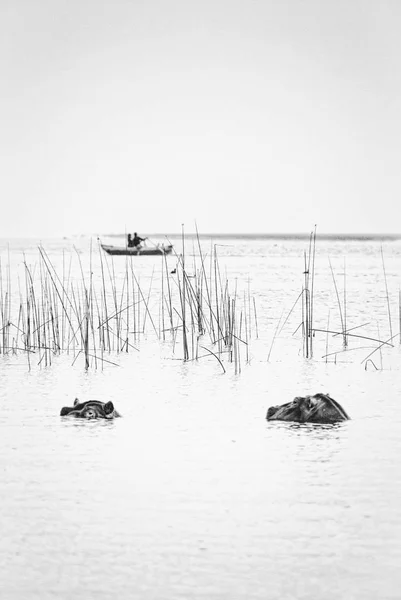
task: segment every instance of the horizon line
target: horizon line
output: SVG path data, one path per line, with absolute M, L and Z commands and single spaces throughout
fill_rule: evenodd
M 314 230 L 308 233 L 302 232 L 241 232 L 209 232 L 205 233 L 189 232 L 176 232 L 164 233 L 156 232 L 144 233 L 140 234 L 149 237 L 154 236 L 160 238 L 183 238 L 181 237 L 206 239 L 217 238 L 256 239 L 308 239 L 314 235 Z M 388 233 L 354 232 L 345 233 L 337 232 L 320 232 L 316 231 L 316 238 L 331 240 L 358 240 L 362 241 L 375 240 L 401 240 L 401 233 Z M 63 239 L 89 237 L 95 237 L 99 239 L 110 237 L 114 238 L 119 237 L 125 237 L 128 232 L 112 232 L 104 233 L 78 233 L 55 235 L 44 235 L 10 236 L 0 236 L 1 240 L 52 239 Z
M 267 233 L 269 232 L 240 233 L 238 232 L 228 233 L 195 233 L 177 233 L 159 233 L 153 232 L 146 234 L 158 237 L 172 237 L 176 238 L 187 237 L 211 238 L 215 237 L 226 238 L 236 238 L 253 239 L 257 238 L 262 239 L 309 239 L 314 233 L 313 231 L 309 233 L 293 232 Z M 385 239 L 392 240 L 401 239 L 401 233 L 374 233 L 368 232 L 360 233 L 356 232 L 346 233 L 336 232 L 338 233 L 320 232 L 316 232 L 316 238 L 329 239 L 357 239 L 361 240 L 378 239 Z M 127 235 L 126 233 L 105 233 L 104 236 L 115 237 L 119 237 Z

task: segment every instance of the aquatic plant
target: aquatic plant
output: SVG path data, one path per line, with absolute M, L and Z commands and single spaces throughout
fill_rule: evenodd
M 184 361 L 197 360 L 205 356 L 214 356 L 225 371 L 223 354 L 233 366 L 237 374 L 241 369 L 241 357 L 240 344 L 247 347 L 251 336 L 251 319 L 242 320 L 244 313 L 250 314 L 252 298 L 249 291 L 241 297 L 236 283 L 234 293 L 230 289 L 229 280 L 222 281 L 216 247 L 210 257 L 210 272 L 206 267 L 206 257 L 202 254 L 198 237 L 199 258 L 195 256 L 189 272 L 186 265 L 185 236 L 183 231 L 181 253 L 176 255 L 176 265 L 172 274 L 168 268 L 166 256 L 160 256 L 158 276 L 159 290 L 154 287 L 154 267 L 146 290 L 136 274 L 133 257 L 125 256 L 125 268 L 117 274 L 113 257 L 105 256 L 99 245 L 97 249 L 96 262 L 92 242 L 84 259 L 75 247 L 72 251 L 67 265 L 64 251 L 61 273 L 56 267 L 43 246 L 38 246 L 38 262 L 32 266 L 23 257 L 24 279 L 18 293 L 18 300 L 12 297 L 9 265 L 4 269 L 0 259 L 0 353 L 23 351 L 27 354 L 29 369 L 34 354 L 38 365 L 50 366 L 54 356 L 63 353 L 72 354 L 73 364 L 82 355 L 85 369 L 116 363 L 110 360 L 111 353 L 138 351 L 137 345 L 140 339 L 151 332 L 158 340 L 171 341 L 173 353 Z M 177 337 L 179 330 L 182 336 L 179 344 Z
M 346 272 L 346 258 L 339 256 L 345 266 L 341 278 L 338 274 L 338 266 L 328 258 L 328 281 L 333 283 L 334 299 L 329 300 L 329 291 L 324 289 L 325 303 L 316 276 L 317 235 L 316 226 L 307 239 L 307 247 L 300 258 L 301 288 L 289 311 L 283 309 L 276 320 L 263 314 L 263 329 L 261 333 L 256 309 L 258 298 L 251 292 L 250 280 L 230 279 L 221 263 L 219 245 L 211 240 L 209 252 L 202 246 L 197 229 L 190 248 L 184 228 L 174 254 L 155 257 L 148 272 L 141 271 L 135 258 L 129 256 L 117 258 L 104 254 L 99 243 L 82 252 L 76 248 L 52 257 L 43 246 L 38 246 L 37 257 L 29 260 L 23 253 L 22 272 L 11 276 L 10 261 L 0 257 L 0 353 L 7 354 L 25 353 L 29 369 L 33 363 L 49 367 L 56 356 L 62 354 L 71 355 L 72 364 L 81 359 L 85 369 L 102 368 L 107 364 L 118 364 L 113 355 L 139 351 L 144 340 L 155 339 L 172 359 L 187 362 L 210 358 L 224 372 L 231 367 L 236 375 L 252 360 L 251 344 L 256 338 L 259 346 L 265 345 L 264 360 L 271 361 L 275 344 L 288 344 L 289 327 L 291 338 L 298 340 L 301 332 L 299 353 L 307 360 L 337 361 L 341 357 L 358 353 L 361 364 L 383 368 L 386 348 L 391 348 L 400 333 L 394 333 L 391 318 L 391 293 L 384 261 L 384 251 L 380 248 L 384 283 L 389 335 L 380 335 L 379 322 L 373 332 L 368 322 L 352 324 L 352 313 L 348 309 L 348 288 L 352 280 Z M 401 292 L 398 291 L 399 330 L 401 331 Z M 300 306 L 300 323 L 296 309 Z M 318 338 L 324 335 L 323 344 Z M 375 314 L 371 321 L 377 322 Z

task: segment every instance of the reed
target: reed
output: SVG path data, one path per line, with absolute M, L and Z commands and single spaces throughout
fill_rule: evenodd
M 244 294 L 244 325 L 245 333 L 246 355 L 246 362 L 248 365 L 250 361 L 249 354 L 249 340 L 251 336 L 250 323 L 250 303 L 249 284 L 248 280 L 248 311 L 246 310 L 245 291 Z M 239 334 L 241 337 L 242 330 L 241 332 L 241 326 Z M 242 322 L 242 312 L 241 314 L 241 324 Z M 249 330 L 248 327 L 248 322 L 249 324 Z
M 174 328 L 173 317 L 172 299 L 170 281 L 169 272 L 167 264 L 167 257 L 168 256 L 164 255 L 164 270 L 166 282 L 167 292 L 165 299 L 165 301 L 170 322 L 170 325 L 172 332 Z
M 288 321 L 296 306 L 300 299 L 302 299 L 304 292 L 304 288 L 302 288 L 302 289 L 287 315 L 282 324 L 279 333 L 280 334 Z M 302 314 L 301 325 L 303 328 L 304 324 L 304 306 L 302 303 Z
M 94 284 L 94 260 L 92 244 L 89 253 L 89 271 L 84 265 L 80 253 L 74 248 L 69 260 L 63 251 L 61 273 L 58 272 L 44 248 L 38 246 L 39 263 L 31 267 L 24 256 L 23 264 L 24 276 L 18 290 L 16 314 L 12 315 L 12 293 L 10 269 L 0 261 L 0 353 L 26 351 L 31 369 L 31 355 L 38 352 L 37 365 L 51 366 L 53 354 L 65 352 L 73 354 L 73 364 L 83 356 L 85 369 L 106 364 L 104 353 L 137 350 L 133 342 L 151 326 L 159 339 L 162 334 L 165 341 L 166 320 L 171 331 L 174 351 L 177 340 L 177 332 L 181 331 L 183 342 L 183 359 L 198 358 L 201 338 L 216 348 L 210 349 L 210 355 L 228 356 L 238 373 L 241 369 L 241 345 L 245 344 L 248 362 L 249 350 L 251 302 L 250 287 L 248 281 L 248 297 L 244 293 L 242 307 L 239 302 L 238 281 L 232 294 L 228 278 L 222 282 L 216 246 L 210 260 L 209 277 L 206 265 L 206 256 L 202 253 L 199 237 L 197 238 L 200 264 L 196 261 L 195 252 L 190 275 L 186 268 L 185 238 L 182 232 L 183 252 L 177 263 L 177 273 L 173 278 L 169 271 L 166 256 L 162 257 L 161 265 L 162 275 L 158 309 L 161 320 L 158 329 L 155 325 L 152 303 L 155 297 L 153 271 L 147 291 L 143 290 L 134 270 L 132 258 L 126 261 L 124 273 L 120 272 L 118 281 L 113 257 L 105 258 L 99 245 L 98 270 L 98 285 Z M 79 279 L 72 278 L 74 258 L 78 265 Z M 258 329 L 255 297 L 253 306 L 256 334 Z
M 367 361 L 366 359 L 365 366 L 365 371 L 369 370 L 368 369 L 368 364 L 372 364 L 375 370 L 377 371 L 378 369 L 374 362 L 370 359 L 368 359 Z
M 200 340 L 208 335 L 212 346 L 216 346 L 214 354 L 221 356 L 227 352 L 228 357 L 230 362 L 234 363 L 235 369 L 239 372 L 241 354 L 238 344 L 245 343 L 238 334 L 238 327 L 242 327 L 242 314 L 239 310 L 239 321 L 236 315 L 238 310 L 237 306 L 238 296 L 237 281 L 233 293 L 231 293 L 228 280 L 222 282 L 216 248 L 214 247 L 210 261 L 210 276 L 207 275 L 206 258 L 202 251 L 198 235 L 197 238 L 197 249 L 200 260 L 199 266 L 195 259 L 195 246 L 193 260 L 191 268 L 192 273 L 188 273 L 186 266 L 186 249 L 177 257 L 177 264 L 174 270 L 174 287 L 178 293 L 179 305 L 173 309 L 178 321 L 174 328 L 174 347 L 177 341 L 177 331 L 181 329 L 182 337 L 183 360 L 195 360 L 199 355 Z M 169 294 L 165 301 L 166 306 L 173 306 L 173 296 L 168 269 L 163 269 L 167 279 L 163 285 L 163 289 L 169 289 Z
M 18 290 L 19 300 L 15 320 L 11 314 L 11 293 L 10 276 L 7 269 L 2 269 L 0 294 L 1 348 L 3 352 L 19 348 L 19 338 L 30 362 L 31 351 L 39 350 L 38 365 L 51 365 L 53 354 L 65 351 L 74 353 L 74 361 L 83 356 L 85 368 L 106 364 L 103 352 L 137 350 L 132 342 L 132 333 L 135 337 L 145 333 L 148 324 L 160 336 L 160 328 L 155 327 L 151 304 L 154 295 L 154 270 L 146 293 L 142 288 L 133 270 L 132 259 L 127 260 L 125 271 L 118 283 L 112 257 L 108 263 L 104 263 L 102 253 L 100 257 L 101 284 L 96 290 L 93 280 L 92 249 L 89 256 L 89 275 L 85 274 L 81 258 L 77 253 L 81 277 L 80 281 L 71 281 L 71 258 L 69 266 L 64 255 L 61 277 L 56 271 L 44 249 L 40 248 L 39 267 L 31 267 L 24 261 L 25 288 Z M 208 336 L 212 350 L 208 347 L 208 354 L 219 356 L 220 360 L 226 355 L 237 373 L 241 372 L 241 348 L 245 343 L 247 363 L 249 360 L 249 342 L 251 335 L 251 302 L 253 307 L 256 336 L 258 331 L 255 297 L 251 298 L 249 283 L 247 291 L 240 296 L 237 279 L 232 293 L 227 276 L 223 282 L 215 245 L 211 263 L 212 280 L 207 274 L 206 257 L 199 251 L 200 265 L 194 259 L 191 268 L 192 274 L 187 273 L 185 260 L 178 259 L 178 282 L 173 283 L 178 292 L 179 304 L 172 289 L 172 278 L 167 267 L 166 256 L 162 257 L 162 293 L 159 297 L 159 309 L 166 310 L 175 345 L 178 330 L 186 332 L 187 348 L 184 360 L 199 359 L 199 348 L 206 348 L 198 342 Z M 302 320 L 308 339 L 319 329 L 313 327 L 314 250 L 315 244 L 311 237 L 309 254 L 304 256 L 305 267 L 305 282 L 302 293 L 310 292 L 302 308 L 309 315 Z M 277 336 L 297 303 L 298 298 L 283 324 L 280 316 L 268 355 L 269 360 Z M 342 332 L 332 332 L 351 335 L 344 325 Z M 330 355 L 326 337 L 326 356 Z M 165 331 L 164 318 L 161 331 Z M 330 330 L 328 320 L 326 336 Z M 214 288 L 213 298 L 210 292 Z
M 267 361 L 269 362 L 274 343 L 278 334 L 280 327 L 282 318 L 282 314 L 281 314 L 279 319 L 277 322 L 275 330 L 271 343 L 270 348 L 268 354 Z
M 328 339 L 329 337 L 330 321 L 330 310 L 328 311 L 327 324 L 326 343 L 326 353 L 324 357 L 326 359 L 325 361 L 327 364 L 327 358 L 329 355 L 328 349 L 329 347 Z
M 303 344 L 303 351 L 305 358 L 313 358 L 313 321 L 314 299 L 315 271 L 316 236 L 316 225 L 314 231 L 310 233 L 309 240 L 309 245 L 308 252 L 304 251 L 304 272 L 303 270 L 304 279 L 302 293 L 302 322 Z
M 182 248 L 173 273 L 165 255 L 143 279 L 134 268 L 135 259 L 129 257 L 117 267 L 116 258 L 105 256 L 99 245 L 99 256 L 90 248 L 89 254 L 81 255 L 74 249 L 70 257 L 63 254 L 59 272 L 43 247 L 39 247 L 39 259 L 36 265 L 29 265 L 25 256 L 22 264 L 23 274 L 17 288 L 13 285 L 9 267 L 0 259 L 0 353 L 26 351 L 28 363 L 50 366 L 56 353 L 72 353 L 72 362 L 82 361 L 85 369 L 102 367 L 114 361 L 106 361 L 106 353 L 138 352 L 137 343 L 148 331 L 158 340 L 170 340 L 173 353 L 182 361 L 197 360 L 205 356 L 218 357 L 223 365 L 229 364 L 236 374 L 241 373 L 243 362 L 250 363 L 250 341 L 259 337 L 257 298 L 251 294 L 250 281 L 230 280 L 221 264 L 217 244 L 212 244 L 210 252 L 204 252 L 198 234 L 191 254 L 182 228 Z M 342 327 L 335 328 L 331 310 L 323 327 L 314 325 L 321 311 L 316 300 L 316 226 L 309 236 L 309 246 L 303 254 L 303 273 L 302 290 L 285 318 L 282 313 L 276 323 L 268 354 L 270 362 L 274 345 L 301 300 L 304 357 L 311 359 L 317 353 L 318 333 L 323 331 L 326 336 L 325 360 L 340 353 L 329 347 L 328 335 L 340 336 L 344 348 L 354 339 L 373 341 L 377 345 L 393 346 L 393 330 L 387 341 L 380 336 L 357 334 L 349 323 L 347 299 L 349 280 L 344 259 L 343 289 L 340 294 L 333 268 L 329 261 Z M 382 263 L 386 292 L 388 323 L 391 327 L 390 300 L 383 254 Z M 401 334 L 401 291 L 399 291 L 399 326 Z M 78 270 L 72 267 L 78 262 Z
M 255 297 L 253 297 L 253 301 L 254 317 L 255 328 L 256 334 L 256 335 L 257 340 L 259 336 L 258 331 L 258 323 L 256 306 Z
M 317 227 L 315 224 L 314 231 L 310 233 L 311 243 L 311 272 L 311 287 L 310 310 L 310 352 L 311 358 L 313 355 L 313 323 L 314 301 L 315 272 L 316 245 L 316 233 Z
M 352 337 L 376 342 L 383 345 L 387 345 L 393 347 L 395 347 L 390 343 L 391 337 L 389 341 L 385 341 L 375 338 L 373 338 L 369 336 L 360 335 L 347 333 L 348 337 Z M 336 335 L 343 335 L 343 331 L 333 331 L 335 330 L 320 329 L 316 328 L 312 330 L 315 332 L 330 333 Z
M 338 289 L 333 269 L 331 262 L 329 257 L 329 264 L 332 277 L 336 295 L 340 318 L 342 330 L 343 343 L 344 347 L 346 347 L 348 342 L 347 337 L 346 330 L 346 326 L 344 321 L 342 308 Z
M 104 268 L 103 255 L 99 240 L 98 240 L 98 249 L 100 260 L 102 282 L 101 295 L 101 300 L 103 303 L 101 306 L 101 322 L 107 324 L 105 330 L 101 330 L 102 335 L 100 340 L 102 351 L 106 351 L 106 348 L 110 348 L 110 332 L 108 322 L 109 321 L 108 314 L 108 309 L 106 297 L 106 285 Z
M 399 342 L 401 345 L 401 289 L 399 289 L 398 300 L 398 308 L 399 326 Z
M 211 270 L 210 277 L 210 281 L 211 287 L 213 291 L 214 297 L 212 300 L 212 303 L 214 299 L 214 309 L 211 314 L 213 318 L 211 320 L 212 323 L 215 323 L 216 329 L 214 340 L 218 343 L 218 347 L 220 354 L 222 350 L 221 341 L 222 343 L 223 333 L 221 329 L 220 320 L 219 292 L 219 283 L 221 285 L 221 281 L 219 277 L 218 261 L 217 254 L 217 248 L 215 244 L 213 247 L 213 259 L 210 266 Z M 211 303 L 210 307 L 213 305 Z
M 393 347 L 393 344 L 389 343 L 394 339 L 394 337 L 398 336 L 398 333 L 384 341 L 376 340 L 379 344 L 374 350 L 361 361 L 361 365 L 362 364 L 368 360 L 374 353 L 378 351 L 380 352 L 381 362 L 381 369 L 383 369 L 382 357 L 381 355 L 382 351 L 382 347 L 386 345 Z
M 5 282 L 3 286 L 3 273 L 4 271 L 2 263 L 0 261 L 0 277 L 1 281 L 0 294 L 0 312 L 1 320 L 0 322 L 1 332 L 0 353 L 4 353 L 8 351 L 10 343 L 11 310 L 11 297 L 12 293 L 9 260 L 9 248 L 8 251 L 8 262 L 5 271 Z
M 343 274 L 344 280 L 343 291 L 343 295 L 344 317 L 344 347 L 346 347 L 348 343 L 347 336 L 347 311 L 346 290 L 346 261 L 344 256 L 344 270 Z
M 388 315 L 389 327 L 390 336 L 392 339 L 392 325 L 391 316 L 390 305 L 389 294 L 388 289 L 386 272 L 384 260 L 383 250 L 382 245 L 380 248 L 381 254 L 383 273 L 385 286 L 386 298 Z

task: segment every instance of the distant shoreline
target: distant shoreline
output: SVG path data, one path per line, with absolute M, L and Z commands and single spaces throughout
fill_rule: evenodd
M 199 233 L 199 235 L 195 233 L 184 233 L 185 238 L 195 239 L 199 237 L 199 239 L 211 239 L 216 238 L 253 240 L 251 239 L 280 240 L 309 240 L 310 234 L 300 233 Z M 316 239 L 339 241 L 392 241 L 401 240 L 401 233 L 397 234 L 382 234 L 360 233 L 316 233 Z M 182 233 L 171 233 L 167 234 L 159 233 L 143 233 L 142 235 L 151 237 L 162 238 L 181 239 Z M 117 234 L 102 234 L 101 237 L 116 237 L 120 238 L 125 236 L 124 232 Z
M 298 241 L 310 240 L 310 233 L 201 233 L 197 234 L 192 232 L 188 233 L 184 232 L 185 239 L 196 240 L 198 236 L 201 240 L 209 239 L 208 240 L 218 239 L 251 241 L 252 240 L 272 240 L 283 241 L 287 240 Z M 316 232 L 316 240 L 337 241 L 356 241 L 360 242 L 367 241 L 375 242 L 386 241 L 397 241 L 401 240 L 401 233 L 322 233 Z M 53 236 L 21 236 L 15 237 L 11 236 L 0 237 L 0 240 L 5 243 L 12 241 L 14 242 L 29 241 L 33 242 L 59 239 L 70 240 L 88 238 L 94 238 L 103 241 L 107 239 L 125 239 L 127 233 L 87 233 Z M 142 230 L 139 235 L 146 237 L 151 241 L 153 237 L 158 240 L 181 240 L 183 233 L 150 233 Z

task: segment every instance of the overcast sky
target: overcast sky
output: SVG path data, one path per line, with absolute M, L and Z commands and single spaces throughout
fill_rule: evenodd
M 2 0 L 0 12 L 1 217 L 0 236 L 45 236 L 129 231 L 170 233 L 193 229 L 195 220 L 200 232 L 309 232 L 316 222 L 319 232 L 401 232 L 401 1 L 393 0 L 124 0 Z

